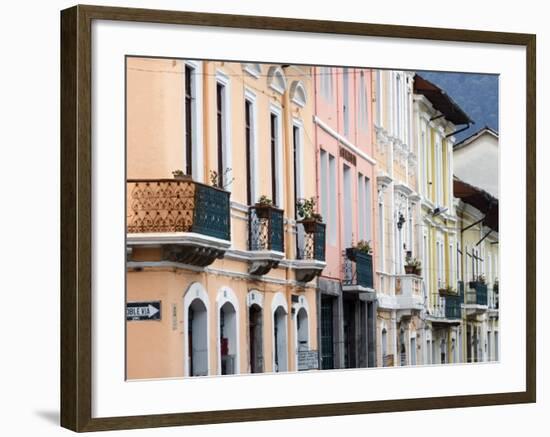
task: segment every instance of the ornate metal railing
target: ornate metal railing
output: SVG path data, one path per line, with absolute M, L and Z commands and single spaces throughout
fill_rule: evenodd
M 343 285 L 357 285 L 368 288 L 374 288 L 373 271 L 373 263 L 372 256 L 373 255 L 358 251 L 353 248 L 349 248 L 344 251 L 343 268 Z
M 284 252 L 284 225 L 283 210 L 273 207 L 261 207 L 251 206 L 249 209 L 249 250 L 255 251 L 258 250 L 270 250 Z
M 297 259 L 304 260 L 312 260 L 325 261 L 326 229 L 326 225 L 323 223 L 316 223 L 312 225 L 311 232 L 307 232 L 302 224 L 298 223 L 297 226 Z
M 223 190 L 186 179 L 129 179 L 127 183 L 127 233 L 181 232 L 193 232 L 230 241 L 230 193 Z
M 449 319 L 461 319 L 461 309 L 462 297 L 459 293 L 455 295 L 449 294 L 445 296 L 445 317 Z
M 488 302 L 488 297 L 487 284 L 477 281 L 472 281 L 468 284 L 470 289 L 466 295 L 466 304 L 473 304 L 478 305 L 487 306 Z

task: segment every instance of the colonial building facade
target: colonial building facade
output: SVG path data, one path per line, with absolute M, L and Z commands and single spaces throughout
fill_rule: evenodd
M 313 117 L 314 85 L 309 67 L 156 59 L 128 58 L 127 65 L 127 254 L 127 302 L 160 302 L 160 321 L 128 319 L 127 324 L 127 378 L 145 378 L 288 371 L 298 370 L 299 353 L 318 351 L 316 284 L 312 282 L 324 267 L 324 225 L 317 222 L 307 228 L 300 224 L 296 204 L 297 200 L 316 196 L 316 158 Z
M 453 177 L 454 132 L 472 121 L 440 88 L 412 72 L 383 70 L 128 57 L 127 67 L 127 378 L 132 379 L 179 377 L 486 361 L 498 359 L 498 200 L 472 182 Z

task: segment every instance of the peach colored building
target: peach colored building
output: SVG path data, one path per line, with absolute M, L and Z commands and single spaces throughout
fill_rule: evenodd
M 326 266 L 319 280 L 319 314 L 321 367 L 325 369 L 375 366 L 375 336 L 376 298 L 373 272 L 377 266 L 370 252 L 358 250 L 366 241 L 373 245 L 376 229 L 372 219 L 376 215 L 373 148 L 374 131 L 372 117 L 372 71 L 367 69 L 326 67 L 314 67 L 315 95 L 315 130 L 314 135 L 317 151 L 318 192 L 320 211 L 326 224 Z
M 128 57 L 127 65 L 127 302 L 144 308 L 140 318 L 136 312 L 127 313 L 127 377 L 131 379 L 306 370 L 318 367 L 317 278 L 325 266 L 325 224 L 315 221 L 306 227 L 296 208 L 297 200 L 316 196 L 317 169 L 313 164 L 317 155 L 314 124 L 314 84 L 310 67 Z M 149 311 L 149 304 L 161 311 Z

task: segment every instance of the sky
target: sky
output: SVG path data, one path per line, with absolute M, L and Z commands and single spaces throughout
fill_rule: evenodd
M 476 132 L 487 125 L 498 132 L 498 104 L 499 100 L 498 79 L 497 75 L 469 73 L 451 73 L 427 72 L 417 71 L 418 74 L 443 89 L 475 122 L 468 130 L 456 135 L 457 141 L 458 142 Z

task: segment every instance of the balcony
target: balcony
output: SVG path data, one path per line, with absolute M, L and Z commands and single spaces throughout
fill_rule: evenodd
M 373 262 L 372 255 L 358 250 L 354 248 L 347 248 L 344 253 L 343 266 L 343 287 L 344 291 L 369 292 L 374 292 L 373 269 Z
M 280 261 L 284 256 L 284 221 L 283 210 L 274 207 L 269 205 L 258 205 L 249 207 L 249 219 L 248 248 L 250 252 L 250 256 L 249 273 L 253 275 L 265 275 L 273 268 L 277 267 Z
M 127 245 L 135 246 L 163 247 L 163 259 L 203 267 L 210 265 L 217 259 L 223 257 L 230 244 L 230 193 L 216 188 L 188 179 L 132 179 L 127 181 Z
M 401 310 L 422 310 L 424 302 L 422 284 L 422 277 L 415 274 L 402 274 L 398 275 L 395 275 L 395 296 L 398 307 Z M 401 311 L 402 315 L 407 315 L 411 312 L 408 313 Z
M 470 281 L 468 284 L 468 289 L 466 293 L 466 299 L 465 303 L 468 305 L 479 306 L 488 306 L 488 291 L 487 284 L 477 281 Z
M 296 238 L 296 259 L 293 264 L 297 281 L 302 282 L 308 282 L 312 280 L 321 273 L 326 265 L 325 258 L 326 232 L 325 233 L 326 225 L 319 222 L 312 222 L 305 224 L 298 222 L 296 226 L 297 233 Z
M 459 284 L 459 292 L 440 290 L 438 294 L 432 295 L 432 300 L 431 317 L 429 317 L 433 325 L 439 325 L 443 326 L 456 325 L 460 324 L 462 316 L 462 309 L 463 295 L 460 291 L 460 282 Z

